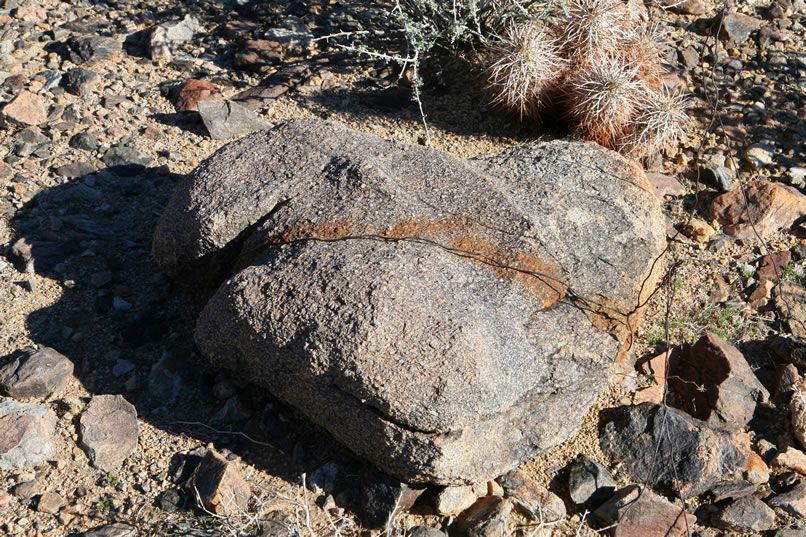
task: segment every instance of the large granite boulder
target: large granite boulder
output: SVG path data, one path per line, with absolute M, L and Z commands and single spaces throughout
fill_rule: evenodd
M 446 484 L 482 481 L 507 471 L 525 459 L 560 442 L 578 430 L 582 416 L 608 382 L 615 364 L 625 353 L 643 301 L 654 287 L 665 242 L 664 220 L 644 174 L 637 165 L 594 144 L 563 141 L 519 146 L 486 158 L 465 161 L 426 147 L 402 145 L 320 120 L 294 120 L 228 144 L 204 162 L 180 185 L 161 217 L 154 238 L 154 252 L 163 270 L 172 278 L 198 288 L 217 288 L 199 318 L 195 338 L 202 353 L 213 363 L 238 371 L 295 407 L 357 453 L 404 481 Z

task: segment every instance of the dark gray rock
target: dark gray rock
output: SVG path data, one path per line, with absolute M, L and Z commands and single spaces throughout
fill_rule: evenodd
M 614 493 L 616 484 L 609 472 L 599 463 L 583 454 L 579 454 L 568 466 L 568 483 L 570 496 L 573 502 L 578 505 L 595 506 L 600 504 L 609 498 Z
M 660 487 L 668 491 L 673 491 L 686 498 L 698 495 L 706 491 L 717 482 L 733 473 L 739 473 L 744 466 L 747 454 L 743 447 L 736 444 L 737 440 L 725 433 L 713 429 L 706 424 L 676 409 L 651 403 L 644 403 L 639 405 L 614 408 L 602 412 L 600 442 L 601 448 L 623 463 L 622 468 L 634 479 L 654 488 Z
M 634 485 L 630 485 L 615 492 L 613 496 L 604 504 L 592 513 L 593 518 L 600 521 L 604 525 L 618 524 L 618 531 L 616 535 L 620 537 L 640 537 L 655 536 L 676 537 L 687 534 L 696 521 L 696 517 L 685 512 L 682 508 L 675 505 L 648 489 Z
M 757 378 L 739 350 L 727 344 L 713 333 L 706 333 L 693 346 L 675 354 L 674 363 L 670 364 L 670 375 L 669 390 L 672 396 L 666 400 L 674 406 L 683 410 L 714 427 L 735 431 L 743 429 L 753 416 L 757 402 L 766 402 L 769 398 L 769 393 Z
M 212 139 L 224 140 L 250 133 L 257 130 L 269 129 L 269 123 L 250 110 L 232 101 L 221 101 L 213 99 L 198 101 L 198 110 L 204 124 Z
M 97 136 L 91 132 L 82 132 L 73 136 L 70 140 L 69 145 L 74 148 L 89 151 L 94 151 L 98 146 Z
M 756 491 L 757 485 L 744 480 L 726 480 L 718 483 L 709 489 L 708 493 L 714 503 L 729 499 L 736 499 L 751 495 Z
M 424 526 L 415 526 L 410 528 L 408 532 L 409 537 L 447 537 L 445 533 L 435 528 Z
M 735 177 L 735 172 L 723 166 L 721 166 L 715 163 L 707 163 L 701 170 L 703 181 L 708 185 L 716 187 L 719 192 L 727 192 L 732 191 L 734 186 L 733 181 Z
M 79 67 L 69 69 L 65 74 L 64 79 L 65 89 L 74 94 L 83 97 L 89 96 L 97 86 L 100 80 L 100 76 L 97 72 L 87 69 Z
M 108 472 L 115 471 L 130 454 L 136 449 L 138 441 L 138 426 L 135 408 L 120 395 L 95 395 L 90 401 L 80 419 L 79 433 L 80 437 L 80 444 L 87 454 L 91 464 L 95 467 Z
M 86 63 L 93 63 L 104 59 L 119 53 L 122 51 L 122 44 L 114 38 L 97 36 L 83 36 L 70 38 L 67 42 L 70 52 L 70 58 L 72 62 L 78 65 Z
M 763 22 L 751 16 L 739 13 L 727 13 L 722 20 L 719 35 L 720 39 L 731 40 L 737 44 L 744 44 L 749 38 L 751 33 L 759 29 Z M 719 23 L 719 15 L 716 22 Z
M 7 395 L 17 399 L 49 397 L 52 393 L 64 387 L 73 372 L 74 366 L 72 361 L 52 348 L 44 347 L 38 350 L 30 349 L 24 350 L 14 355 L 0 367 L 0 389 Z
M 234 276 L 221 286 L 200 317 L 195 338 L 204 355 L 216 364 L 241 370 L 331 432 L 339 440 L 399 479 L 450 484 L 486 481 L 573 434 L 596 395 L 606 384 L 626 331 L 617 312 L 633 311 L 640 293 L 652 289 L 650 268 L 665 246 L 663 218 L 644 173 L 632 163 L 594 144 L 561 142 L 519 147 L 486 159 L 466 161 L 423 147 L 405 146 L 318 120 L 297 120 L 228 145 L 204 163 L 178 189 L 162 216 L 155 234 L 154 251 L 163 271 L 187 284 L 218 284 L 235 258 Z M 593 303 L 616 320 L 612 323 L 589 311 Z M 613 334 L 596 327 L 616 326 Z
M 790 514 L 802 519 L 806 518 L 806 481 L 798 481 L 790 490 L 776 495 L 766 502 L 771 507 L 778 508 Z
M 122 175 L 135 175 L 146 167 L 153 163 L 153 159 L 130 145 L 124 144 L 110 147 L 102 157 L 102 161 L 117 174 Z
M 281 510 L 268 512 L 264 517 L 263 516 L 258 524 L 258 531 L 254 537 L 299 537 L 299 533 L 297 529 L 297 524 L 288 514 Z
M 754 531 L 759 532 L 771 529 L 774 525 L 776 516 L 774 511 L 755 496 L 750 495 L 727 502 L 724 506 L 720 506 L 715 516 L 710 520 L 714 526 L 721 529 L 739 532 L 745 532 Z
M 148 37 L 147 48 L 149 55 L 152 59 L 165 58 L 170 58 L 172 52 L 191 40 L 196 32 L 199 28 L 199 21 L 192 15 L 186 15 L 183 19 L 165 22 L 155 26 L 151 30 Z
M 58 175 L 70 178 L 74 178 L 83 177 L 94 173 L 98 170 L 94 165 L 86 161 L 76 161 L 57 167 L 55 171 Z
M 100 526 L 83 533 L 84 537 L 137 537 L 137 529 L 133 526 L 119 522 L 116 523 Z
M 52 410 L 44 406 L 17 402 L 11 399 L 0 398 L 0 470 L 11 470 L 36 465 L 48 459 L 53 451 L 52 436 L 55 429 L 56 417 Z
M 399 513 L 404 512 L 411 508 L 419 496 L 423 493 L 424 489 L 415 489 L 406 484 L 380 472 L 374 469 L 368 469 L 363 472 L 361 479 L 361 496 L 357 514 L 365 528 L 385 528 Z

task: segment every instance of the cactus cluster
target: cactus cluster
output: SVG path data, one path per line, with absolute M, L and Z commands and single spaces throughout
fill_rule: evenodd
M 674 145 L 682 134 L 688 118 L 685 112 L 687 102 L 683 92 L 665 87 L 662 80 L 661 48 L 655 28 L 631 28 L 623 4 L 618 0 L 572 0 L 563 12 L 549 22 L 529 20 L 511 25 L 508 30 L 489 42 L 487 67 L 488 87 L 492 103 L 522 119 L 540 120 L 550 111 L 566 117 L 577 135 L 636 158 L 640 158 Z

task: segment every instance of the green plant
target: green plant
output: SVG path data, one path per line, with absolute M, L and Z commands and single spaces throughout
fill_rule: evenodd
M 112 510 L 112 506 L 111 499 L 108 495 L 103 495 L 96 503 L 96 509 L 101 512 L 108 513 Z
M 108 486 L 115 487 L 119 483 L 119 479 L 114 475 L 110 472 L 106 474 L 106 482 Z

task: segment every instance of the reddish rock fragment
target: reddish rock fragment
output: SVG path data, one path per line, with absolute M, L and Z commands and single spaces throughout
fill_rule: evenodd
M 617 523 L 612 533 L 613 537 L 675 537 L 685 534 L 696 523 L 696 517 L 647 489 L 643 489 L 637 485 L 630 485 L 617 491 L 612 498 L 594 512 L 593 517 L 608 525 Z
M 251 491 L 249 486 L 235 466 L 218 453 L 210 450 L 195 469 L 189 481 L 190 493 L 201 502 L 206 509 L 216 514 L 230 516 L 246 513 L 251 495 Z
M 759 268 L 756 272 L 756 278 L 760 280 L 767 279 L 777 280 L 783 275 L 787 266 L 791 261 L 791 254 L 789 250 L 784 250 L 772 254 L 763 256 L 761 259 Z
M 47 118 L 46 104 L 43 98 L 26 90 L 22 90 L 20 93 L 0 110 L 0 117 L 7 123 L 14 125 L 34 126 L 45 122 Z
M 276 41 L 260 39 L 258 40 L 246 40 L 241 49 L 235 54 L 234 61 L 235 68 L 247 70 L 256 71 L 267 65 L 278 64 L 282 62 L 284 54 L 284 48 L 282 44 Z
M 205 81 L 194 79 L 188 79 L 180 88 L 177 95 L 175 106 L 178 111 L 198 111 L 198 102 L 203 100 L 210 99 L 219 101 L 223 100 L 223 96 L 217 86 Z
M 806 196 L 793 187 L 772 182 L 757 180 L 750 183 L 744 191 L 740 190 L 727 192 L 715 198 L 710 207 L 711 218 L 716 219 L 723 227 L 725 233 L 741 238 L 756 238 L 755 231 L 764 239 L 783 228 L 789 227 L 798 219 L 806 214 Z M 747 192 L 747 204 L 745 201 L 743 192 Z

